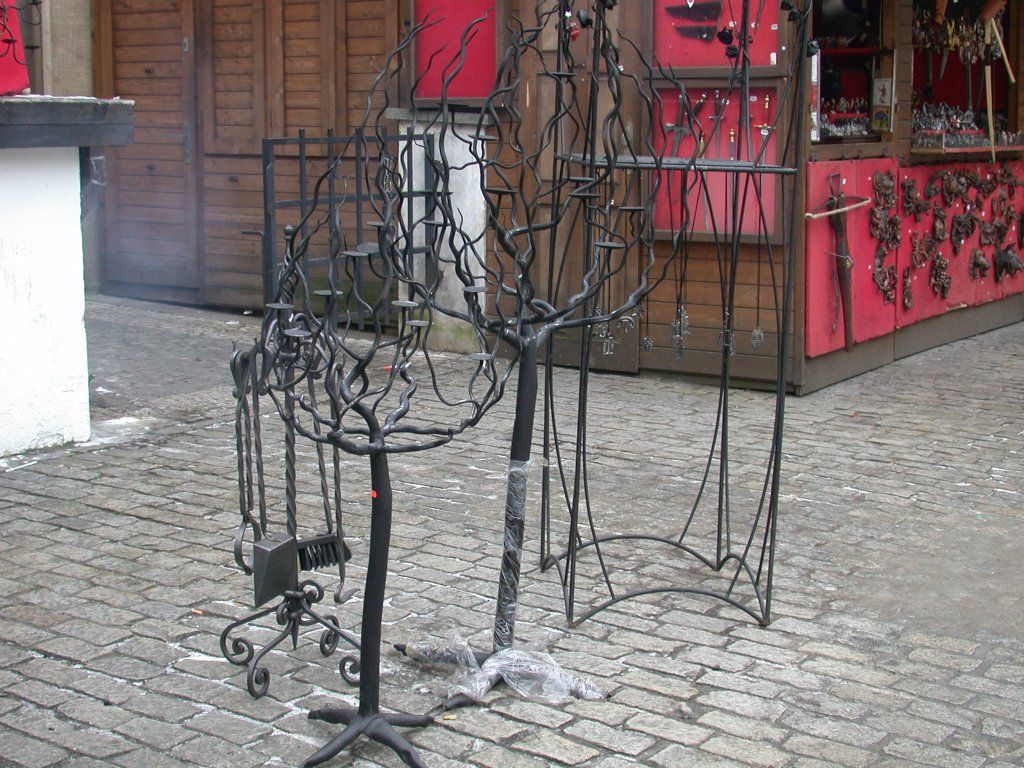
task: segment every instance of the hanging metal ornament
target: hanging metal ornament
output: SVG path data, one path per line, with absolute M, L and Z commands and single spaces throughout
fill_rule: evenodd
M 690 321 L 685 306 L 681 304 L 677 311 L 677 318 L 671 323 L 672 338 L 675 344 L 675 351 L 676 359 L 681 358 L 685 351 L 685 338 L 690 332 Z
M 765 337 L 763 330 L 759 327 L 755 327 L 751 333 L 750 344 L 752 348 L 756 350 L 761 348 L 763 346 Z

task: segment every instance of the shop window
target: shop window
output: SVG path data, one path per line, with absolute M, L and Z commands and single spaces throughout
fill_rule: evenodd
M 892 130 L 894 72 L 892 51 L 883 48 L 881 44 L 883 13 L 881 0 L 814 0 L 812 28 L 819 52 L 812 60 L 813 107 L 812 140 L 824 143 L 842 143 L 878 140 L 882 134 Z
M 970 153 L 987 149 L 993 145 L 997 148 L 1022 148 L 1024 136 L 1010 120 L 1009 60 L 1005 55 L 1005 43 L 1009 26 L 1005 0 L 990 0 L 986 2 L 937 2 L 933 0 L 914 0 L 914 87 L 912 148 L 916 154 Z

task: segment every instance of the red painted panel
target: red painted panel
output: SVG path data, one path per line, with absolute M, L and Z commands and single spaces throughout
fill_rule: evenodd
M 1016 277 L 1004 276 L 999 286 L 1000 296 L 1008 296 L 1024 292 L 1024 271 L 1020 271 Z M 1017 248 L 1018 236 L 1017 228 L 1013 227 L 1008 237 L 1008 242 L 1012 243 L 1016 253 L 1024 261 L 1024 250 Z M 1018 213 L 1024 212 L 1024 186 L 1020 186 L 1017 190 L 1014 200 Z M 1016 177 L 1024 181 L 1024 161 L 1016 161 L 1010 164 Z
M 875 255 L 878 243 L 870 234 L 870 212 L 873 204 L 848 214 L 848 235 L 851 253 L 854 259 L 854 339 L 857 344 L 892 333 L 895 328 L 895 303 L 885 303 L 884 298 L 874 280 Z M 891 159 L 877 159 L 864 161 L 855 161 L 845 164 L 845 172 L 848 183 L 847 188 L 853 187 L 847 194 L 873 198 L 873 177 L 876 172 L 897 172 L 897 162 Z M 889 252 L 883 264 L 888 265 L 895 263 L 897 254 Z M 889 212 L 891 216 L 899 211 L 898 206 Z
M 743 3 L 716 3 L 700 2 L 691 4 L 684 0 L 655 0 L 653 11 L 654 48 L 655 56 L 662 65 L 674 67 L 733 67 L 733 61 L 727 58 L 725 45 L 716 38 L 717 31 L 727 27 L 738 31 Z M 750 3 L 752 41 L 749 49 L 752 66 L 771 66 L 777 63 L 779 41 L 778 20 L 779 16 L 778 3 Z M 760 6 L 760 20 L 755 16 Z
M 835 270 L 834 235 L 827 219 L 807 220 L 805 247 L 805 353 L 807 357 L 814 357 L 844 348 L 844 330 L 841 304 Z M 828 180 L 831 174 L 847 171 L 847 163 L 832 162 L 808 163 L 807 170 L 807 198 L 809 207 L 814 208 L 823 203 L 830 195 Z M 858 217 L 862 210 L 852 211 L 850 215 Z
M 441 96 L 444 72 L 457 66 L 461 36 L 472 25 L 475 33 L 466 50 L 466 59 L 461 71 L 450 83 L 447 95 L 449 99 L 486 98 L 493 89 L 496 73 L 496 17 L 494 0 L 416 0 L 416 18 L 418 23 L 429 17 L 435 24 L 423 30 L 416 39 L 416 58 L 417 74 L 425 73 L 416 91 L 416 98 L 437 99 Z M 477 19 L 484 19 L 477 24 L 472 23 Z
M 18 11 L 9 9 L 6 13 L 5 26 L 4 31 L 12 33 L 9 39 L 0 40 L 0 96 L 23 93 L 29 86 L 29 79 L 20 32 Z
M 776 163 L 776 133 L 759 128 L 775 122 L 775 89 L 751 88 L 749 114 L 753 128 L 750 132 L 752 146 L 746 142 L 746 135 L 740 136 L 737 127 L 740 123 L 740 95 L 736 92 L 694 89 L 689 95 L 694 104 L 705 99 L 697 119 L 704 137 L 703 157 L 710 159 L 756 159 L 766 164 Z M 684 215 L 682 201 L 686 200 L 688 211 L 695 219 L 692 229 L 697 232 L 730 231 L 732 227 L 733 195 L 733 179 L 729 173 L 705 173 L 706 192 L 701 186 L 695 173 L 667 172 L 662 174 L 662 185 L 657 199 L 655 221 L 657 230 L 678 231 Z M 739 192 L 742 213 L 741 232 L 755 234 L 762 230 L 754 185 L 760 186 L 765 222 L 768 233 L 774 234 L 778 178 L 763 174 L 749 183 L 743 178 Z M 693 132 L 676 139 L 673 131 L 656 132 L 653 139 L 656 150 L 660 152 L 666 141 L 678 147 L 674 154 L 670 149 L 667 155 L 690 159 L 698 152 L 697 137 Z M 675 91 L 661 91 L 665 118 L 658 121 L 661 125 L 678 124 L 679 105 Z
M 842 349 L 844 345 L 844 324 L 835 265 L 835 239 L 829 219 L 808 220 L 806 227 L 806 247 L 805 353 L 811 357 Z M 855 343 L 861 343 L 893 332 L 895 325 L 895 304 L 887 304 L 874 281 L 874 263 L 877 243 L 870 235 L 870 205 L 847 213 L 847 237 L 853 263 L 853 314 Z M 808 204 L 812 209 L 820 205 L 829 197 L 829 175 L 839 172 L 843 181 L 843 194 L 852 197 L 873 197 L 872 177 L 876 171 L 896 171 L 895 160 L 880 159 L 875 160 L 812 163 L 808 165 Z M 884 264 L 894 264 L 897 255 L 890 253 Z

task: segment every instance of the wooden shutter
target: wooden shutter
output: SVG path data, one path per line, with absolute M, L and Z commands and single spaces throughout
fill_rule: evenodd
M 97 41 L 97 88 L 99 95 L 135 100 L 135 144 L 107 151 L 109 184 L 106 201 L 106 253 L 104 275 L 105 287 L 112 292 L 161 299 L 194 300 L 198 297 L 199 273 L 195 231 L 195 193 L 192 166 L 195 120 L 192 98 L 195 88 L 192 52 L 192 0 L 97 0 L 93 6 Z

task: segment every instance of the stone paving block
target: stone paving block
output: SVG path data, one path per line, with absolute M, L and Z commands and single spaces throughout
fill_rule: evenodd
M 986 762 L 983 757 L 968 755 L 939 747 L 902 738 L 895 738 L 883 747 L 885 753 L 897 758 L 926 765 L 943 766 L 943 768 L 976 768 Z
M 549 762 L 567 765 L 579 765 L 591 760 L 600 755 L 600 751 L 563 737 L 551 731 L 539 731 L 511 744 L 514 749 L 523 751 L 536 755 Z
M 954 732 L 953 728 L 911 715 L 899 712 L 891 712 L 884 714 L 872 716 L 866 719 L 865 724 L 877 730 L 882 734 L 887 733 L 906 737 L 931 744 L 940 744 Z
M 196 738 L 175 747 L 167 756 L 189 764 L 195 764 L 200 765 L 204 768 L 232 768 L 239 765 L 250 766 L 254 764 L 251 754 L 247 754 L 245 750 L 240 750 L 238 744 L 210 735 L 201 735 Z M 255 764 L 260 764 L 261 760 Z
M 695 682 L 700 686 L 705 686 L 709 688 L 721 688 L 746 693 L 764 698 L 777 698 L 787 691 L 786 687 L 750 675 L 748 669 L 738 673 L 732 673 L 717 671 L 710 671 L 697 678 Z
M 668 717 L 643 712 L 637 714 L 626 723 L 626 727 L 665 740 L 689 746 L 697 745 L 711 736 L 714 731 L 688 720 Z
M 746 765 L 760 766 L 764 768 L 781 768 L 790 764 L 793 760 L 792 754 L 771 746 L 732 736 L 719 735 L 712 738 L 700 745 L 701 750 L 730 758 Z
M 573 719 L 572 715 L 558 709 L 543 704 L 511 698 L 503 698 L 492 702 L 489 706 L 491 710 L 510 716 L 518 720 L 538 725 L 550 729 L 557 729 Z
M 820 761 L 825 765 L 844 766 L 850 768 L 872 768 L 878 764 L 879 758 L 875 753 L 846 744 L 803 734 L 797 734 L 788 739 L 784 746 L 792 752 L 811 756 Z
M 693 748 L 672 745 L 656 754 L 650 759 L 652 764 L 661 768 L 680 768 L 684 766 L 688 768 L 741 768 L 748 764 L 744 762 L 739 762 L 720 756 L 703 752 Z
M 636 713 L 636 708 L 627 706 L 606 699 L 600 701 L 574 700 L 563 707 L 564 711 L 577 717 L 598 721 L 608 725 L 615 726 L 620 725 Z
M 191 730 L 211 735 L 238 745 L 249 744 L 270 733 L 270 729 L 265 725 L 256 721 L 216 711 L 210 711 L 183 722 L 185 727 Z
M 0 731 L 0 755 L 14 764 L 28 768 L 45 768 L 60 762 L 66 758 L 68 754 L 66 750 L 59 747 L 8 729 Z
M 595 745 L 609 751 L 613 750 L 619 753 L 635 756 L 641 754 L 656 743 L 655 739 L 619 728 L 614 728 L 595 721 L 582 719 L 575 722 L 563 729 L 563 733 Z
M 6 692 L 7 695 L 12 695 L 18 698 L 46 708 L 55 708 L 71 699 L 76 697 L 77 693 L 37 680 L 23 680 L 9 687 Z
M 118 766 L 122 768 L 179 768 L 196 765 L 197 763 L 183 760 L 146 748 L 140 748 L 114 758 L 109 764 Z
M 196 733 L 176 724 L 143 717 L 136 717 L 118 726 L 112 730 L 130 737 L 136 741 L 160 751 L 167 751 L 176 746 L 196 737 Z
M 788 734 L 788 730 L 770 725 L 757 720 L 713 709 L 706 712 L 698 718 L 697 722 L 709 729 L 709 734 L 718 732 L 769 743 L 777 744 L 783 741 Z
M 79 695 L 59 706 L 58 711 L 63 715 L 86 725 L 104 730 L 111 730 L 135 717 L 134 713 L 125 710 L 115 705 Z
M 775 721 L 785 713 L 786 707 L 783 703 L 739 692 L 726 690 L 713 690 L 696 698 L 696 702 L 710 708 L 723 709 L 747 717 L 770 723 Z
M 455 731 L 468 736 L 493 742 L 503 742 L 520 734 L 527 730 L 527 725 L 503 718 L 492 712 L 470 708 L 466 708 L 442 715 L 440 724 L 445 728 Z

